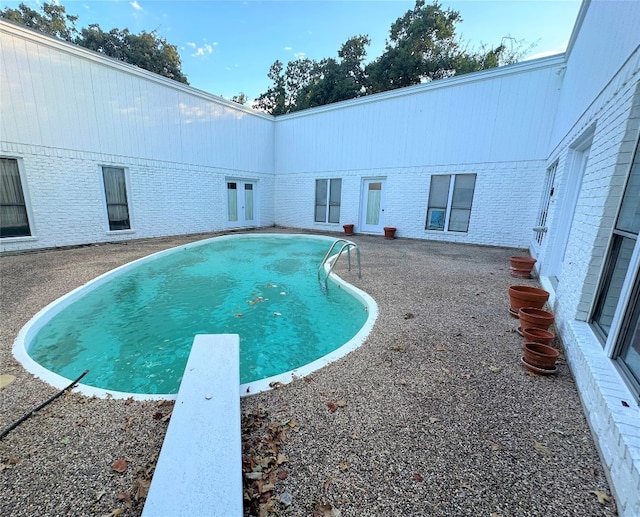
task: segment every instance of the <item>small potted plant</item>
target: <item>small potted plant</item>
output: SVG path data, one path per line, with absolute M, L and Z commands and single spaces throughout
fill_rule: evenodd
M 395 234 L 397 229 L 394 227 L 384 227 L 385 239 L 393 239 L 395 238 Z
M 346 236 L 352 236 L 354 233 L 354 224 L 346 224 L 342 226 L 344 227 L 343 228 Z

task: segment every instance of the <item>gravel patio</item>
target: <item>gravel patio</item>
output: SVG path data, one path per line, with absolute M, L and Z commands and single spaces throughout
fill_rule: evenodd
M 528 372 L 520 365 L 522 339 L 515 331 L 517 321 L 507 313 L 509 285 L 538 285 L 536 281 L 511 278 L 508 257 L 523 250 L 355 235 L 362 254 L 362 280 L 340 260 L 335 272 L 375 298 L 380 314 L 369 338 L 359 349 L 307 377 L 271 391 L 243 398 L 245 454 L 256 454 L 266 446 L 277 446 L 280 459 L 269 480 L 249 491 L 259 493 L 244 513 L 290 516 L 615 516 L 615 505 L 570 371 L 561 352 L 557 375 L 539 376 Z M 140 516 L 146 492 L 169 420 L 172 403 L 89 398 L 72 392 L 63 396 L 19 426 L 0 441 L 0 514 L 4 516 L 97 515 Z M 211 235 L 196 235 L 3 255 L 1 261 L 0 373 L 16 376 L 16 380 L 0 390 L 2 430 L 58 391 L 27 373 L 12 356 L 11 347 L 20 328 L 43 306 L 98 275 L 137 258 Z M 113 463 L 124 458 L 127 470 L 117 473 Z M 211 468 L 216 468 L 213 450 Z

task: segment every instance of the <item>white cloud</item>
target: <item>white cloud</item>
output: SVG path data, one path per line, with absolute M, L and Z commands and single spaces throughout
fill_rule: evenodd
M 134 0 L 130 2 L 130 4 L 134 9 L 140 11 L 144 9 L 139 5 L 140 4 L 136 1 L 138 0 Z
M 201 47 L 193 47 L 197 50 L 195 52 L 191 54 L 194 57 L 198 57 L 208 55 L 212 53 L 213 49 L 213 47 L 209 44 L 205 44 Z
M 298 52 L 294 53 L 294 58 L 297 59 L 301 59 L 305 58 L 306 54 L 305 52 Z
M 196 44 L 193 42 L 187 42 L 187 46 L 194 48 L 196 48 Z
M 293 47 L 287 46 L 282 49 L 286 51 L 290 51 L 293 49 L 291 48 Z

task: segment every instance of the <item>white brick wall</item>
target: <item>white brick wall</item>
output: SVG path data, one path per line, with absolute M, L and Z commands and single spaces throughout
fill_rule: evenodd
M 5 238 L 0 241 L 0 251 L 42 248 L 183 234 L 217 231 L 228 228 L 226 217 L 226 178 L 231 176 L 257 180 L 257 192 L 261 226 L 273 225 L 273 175 L 175 163 L 20 145 L 0 142 L 0 156 L 20 158 L 26 181 L 23 187 L 29 199 L 32 238 Z M 111 233 L 108 228 L 101 172 L 101 165 L 124 167 L 128 177 L 128 196 L 132 230 Z
M 527 247 L 537 215 L 537 203 L 529 202 L 540 198 L 545 172 L 545 161 L 534 161 L 414 167 L 409 168 L 333 171 L 318 173 L 280 174 L 276 175 L 276 224 L 291 227 L 324 230 L 342 231 L 342 224 L 352 223 L 356 225 L 355 232 L 359 232 L 362 186 L 363 178 L 385 177 L 386 208 L 384 215 L 384 225 L 397 227 L 397 237 L 404 237 L 523 248 Z M 471 174 L 477 174 L 469 228 L 468 232 L 448 232 L 425 230 L 426 216 L 431 176 L 437 174 Z M 342 178 L 341 222 L 336 226 L 314 222 L 314 199 L 315 180 L 321 178 Z
M 567 245 L 566 255 L 551 302 L 571 370 L 575 378 L 588 420 L 608 473 L 621 516 L 640 516 L 640 407 L 588 323 L 607 252 L 640 125 L 640 73 L 638 65 L 639 50 L 609 83 L 553 151 L 549 164 L 559 157 L 558 184 L 561 189 L 569 168 L 570 148 L 585 130 L 595 124 L 591 149 Z M 557 220 L 557 206 L 552 206 L 549 221 L 550 232 L 538 255 L 543 271 L 550 254 L 549 245 L 560 226 L 569 222 Z M 555 289 L 547 278 L 543 278 L 543 285 L 550 290 Z

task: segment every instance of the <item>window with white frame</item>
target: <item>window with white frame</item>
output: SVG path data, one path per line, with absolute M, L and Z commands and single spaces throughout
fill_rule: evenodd
M 341 189 L 341 185 L 342 179 L 317 179 L 315 191 L 315 222 L 335 223 L 339 223 L 340 219 Z
M 31 236 L 31 234 L 26 204 L 17 160 L 9 158 L 0 158 L 0 237 L 2 238 Z
M 102 170 L 109 227 L 109 231 L 126 230 L 131 228 L 130 221 L 125 172 L 124 168 L 103 166 Z
M 554 185 L 558 162 L 556 161 L 552 166 L 547 169 L 545 184 L 543 191 L 543 196 L 538 218 L 538 222 L 536 232 L 536 242 L 541 245 L 546 234 L 547 228 L 546 229 L 548 215 L 551 202 L 554 192 Z
M 467 232 L 468 230 L 476 180 L 476 174 L 460 174 L 456 175 L 432 175 L 431 179 L 425 229 L 458 232 Z
M 613 356 L 636 390 L 640 395 L 640 273 L 638 269 L 637 249 L 640 244 L 637 239 L 640 232 L 640 139 L 637 144 L 629 175 L 616 221 L 596 298 L 595 306 L 591 320 L 593 326 L 605 345 L 609 335 L 615 336 L 616 341 L 613 345 Z M 615 314 L 619 310 L 622 316 L 619 320 L 619 328 L 613 329 Z M 628 296 L 623 296 L 626 282 L 627 288 Z

